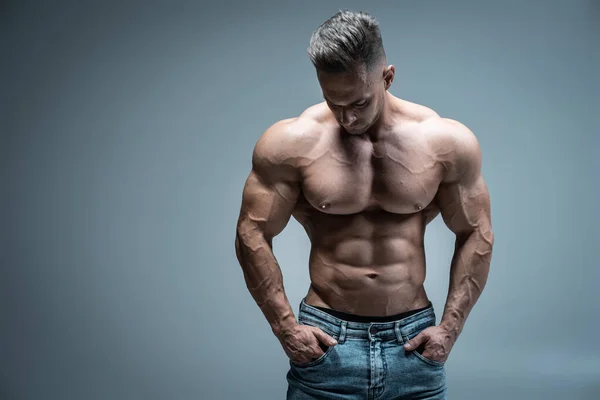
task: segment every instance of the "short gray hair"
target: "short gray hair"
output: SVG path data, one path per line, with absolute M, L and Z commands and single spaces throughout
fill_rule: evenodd
M 342 72 L 354 72 L 361 64 L 366 67 L 369 72 L 385 55 L 379 25 L 375 18 L 364 12 L 355 12 L 347 10 L 341 10 L 322 24 L 312 33 L 308 50 L 309 57 L 312 63 L 318 71 L 335 73 Z

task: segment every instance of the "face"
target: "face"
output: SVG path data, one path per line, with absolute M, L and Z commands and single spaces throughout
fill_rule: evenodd
M 322 90 L 324 99 L 340 125 L 350 134 L 359 135 L 367 131 L 377 120 L 383 108 L 385 100 L 385 94 L 390 85 L 393 78 L 393 66 L 378 68 L 368 74 L 364 67 L 356 73 L 327 73 L 318 71 L 318 77 Z

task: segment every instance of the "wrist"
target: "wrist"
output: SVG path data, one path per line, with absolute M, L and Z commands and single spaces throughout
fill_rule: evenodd
M 440 325 L 439 326 L 447 332 L 447 334 L 451 339 L 454 343 L 456 341 L 459 335 L 461 330 L 459 326 L 456 324 L 448 323 L 450 322 L 441 321 Z
M 278 337 L 283 336 L 287 332 L 291 330 L 292 328 L 298 324 L 295 317 L 292 315 L 276 322 L 276 323 L 271 326 L 273 333 Z

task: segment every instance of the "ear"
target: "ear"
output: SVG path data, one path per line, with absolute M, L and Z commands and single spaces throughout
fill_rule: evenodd
M 395 68 L 393 65 L 389 65 L 384 69 L 383 74 L 383 76 L 385 84 L 385 90 L 388 90 L 391 86 L 392 83 L 395 75 Z

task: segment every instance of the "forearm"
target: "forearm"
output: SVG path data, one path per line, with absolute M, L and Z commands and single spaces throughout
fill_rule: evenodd
M 486 235 L 477 230 L 465 237 L 457 237 L 454 254 L 451 265 L 449 291 L 440 325 L 447 329 L 452 339 L 456 341 L 462 330 L 469 314 L 484 289 L 488 276 L 492 253 L 493 241 L 493 234 L 488 230 Z
M 263 313 L 271 327 L 274 334 L 278 336 L 284 331 L 297 323 L 297 322 L 284 289 L 282 273 L 274 255 L 270 244 L 260 232 L 254 227 L 248 225 L 238 229 L 235 242 L 237 258 L 243 270 L 246 284 L 250 293 Z

